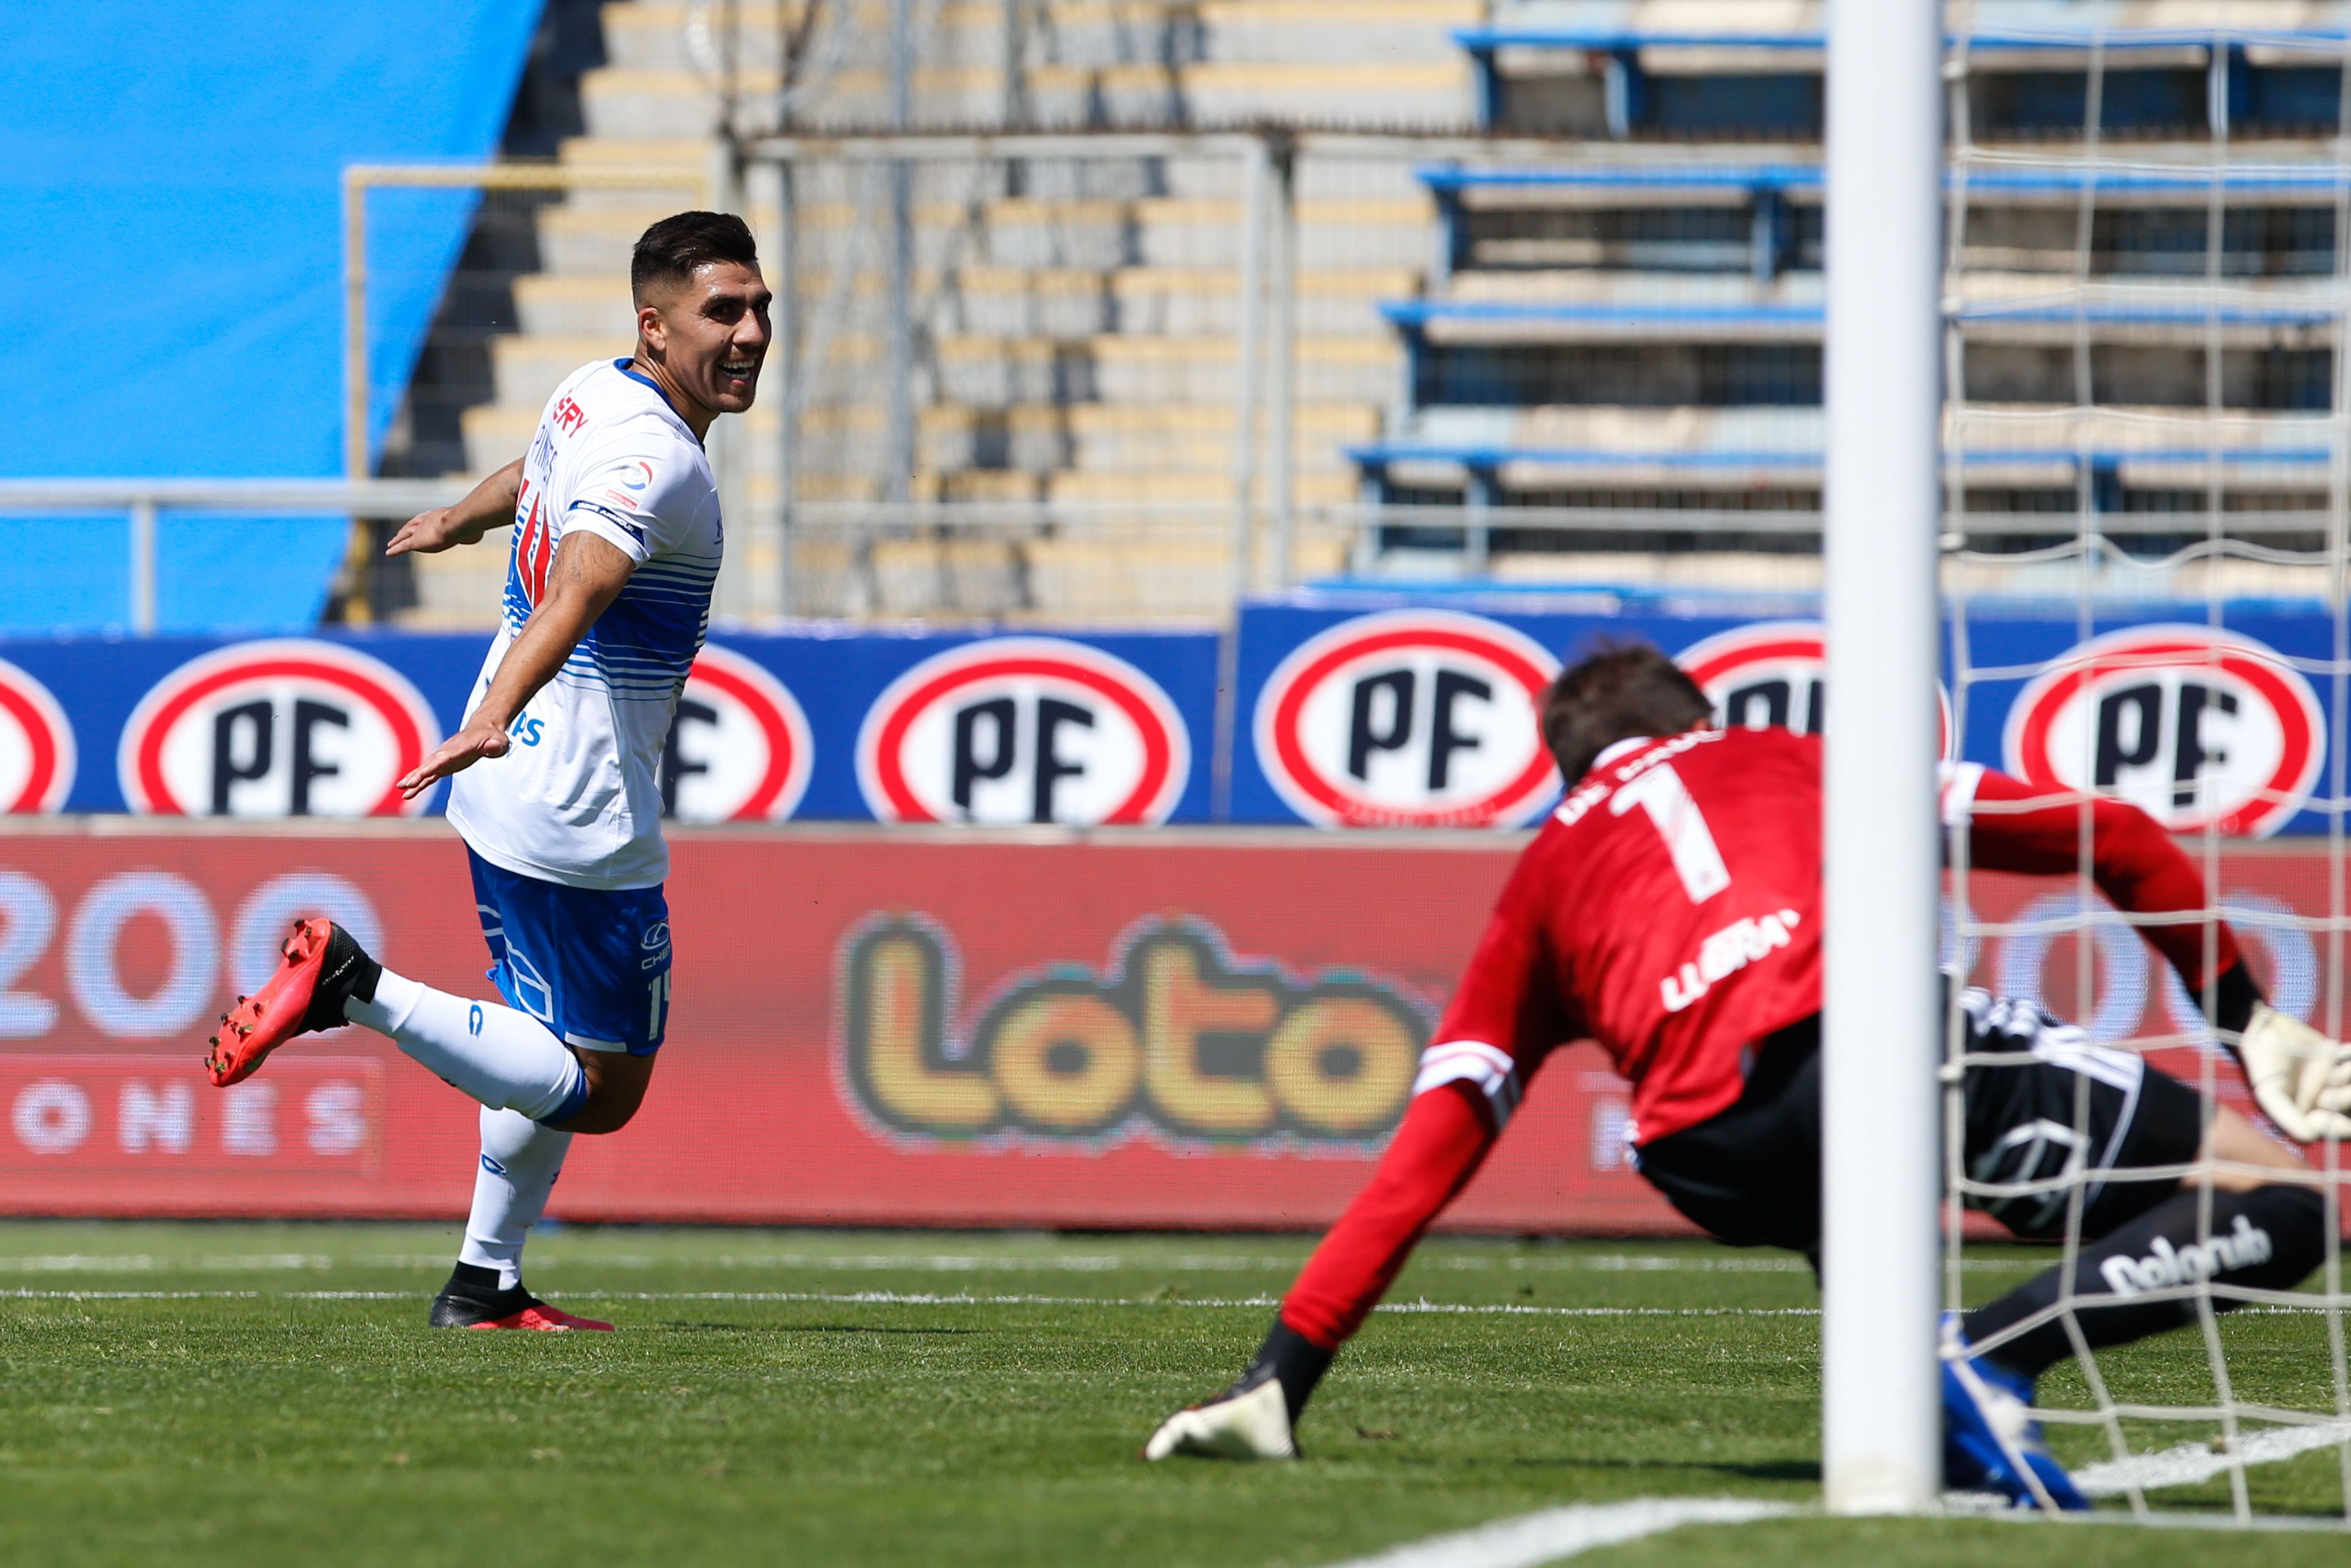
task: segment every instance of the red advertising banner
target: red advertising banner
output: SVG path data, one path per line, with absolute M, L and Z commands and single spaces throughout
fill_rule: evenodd
M 1417 1056 L 1516 852 L 1513 839 L 1145 831 L 1036 838 L 953 830 L 758 828 L 681 831 L 669 892 L 677 956 L 670 1030 L 646 1107 L 626 1130 L 577 1142 L 551 1209 L 567 1218 L 883 1225 L 1319 1228 L 1358 1189 L 1404 1107 Z M 451 991 L 492 998 L 462 848 L 432 821 L 308 831 L 58 824 L 0 838 L 0 1213 L 98 1215 L 455 1217 L 470 1197 L 476 1146 L 474 1106 L 376 1035 L 356 1029 L 297 1040 L 248 1083 L 220 1092 L 202 1077 L 203 1040 L 228 998 L 258 985 L 296 914 L 331 913 L 395 969 Z M 1541 1072 L 1493 1159 L 1447 1219 L 1456 1228 L 1615 1234 L 1687 1228 L 1629 1166 L 1624 1089 L 1589 1044 L 1561 1053 Z M 2112 1039 L 2192 1031 L 2192 1010 L 2135 936 L 2069 936 L 2070 888 L 1980 877 L 1970 916 L 2001 924 L 1967 954 L 1978 982 L 2045 997 Z M 2285 844 L 2232 849 L 2223 866 L 2225 897 L 2283 1005 L 2307 1012 L 2320 998 L 2317 955 L 2302 920 L 2326 913 L 2323 849 Z M 2193 1077 L 2197 1047 L 2180 1047 L 2166 1064 Z

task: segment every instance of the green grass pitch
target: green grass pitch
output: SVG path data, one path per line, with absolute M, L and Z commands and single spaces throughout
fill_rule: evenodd
M 1303 1464 L 1140 1463 L 1137 1448 L 1168 1407 L 1221 1385 L 1247 1356 L 1309 1243 L 1302 1239 L 554 1228 L 532 1244 L 529 1278 L 543 1294 L 622 1325 L 617 1335 L 462 1334 L 422 1326 L 456 1239 L 454 1226 L 0 1225 L 0 1563 L 57 1568 L 80 1563 L 629 1564 L 1317 1564 L 1560 1503 L 1662 1496 L 1751 1496 L 1806 1505 L 1817 1499 L 1817 1297 L 1794 1260 L 1684 1243 L 1432 1241 L 1327 1382 L 1301 1432 Z M 2249 1534 L 1971 1521 L 1796 1521 L 1686 1530 L 1579 1557 L 1583 1563 L 2258 1563 L 2266 1568 L 2351 1562 L 2341 1534 Z M 2317 1317 L 2275 1313 L 2227 1323 L 2240 1396 L 2321 1410 L 2335 1403 Z M 2183 1334 L 2109 1359 L 2118 1398 L 2207 1397 L 2201 1343 Z M 2306 1517 L 2340 1510 L 2339 1457 L 2330 1448 L 2253 1471 L 2259 1507 Z M 2029 1254 L 1985 1252 L 1971 1295 L 2019 1279 Z M 2158 1494 L 2167 1510 L 2224 1507 L 2223 1482 Z M 2146 1427 L 2133 1441 L 2163 1448 L 2202 1434 Z M 2095 1433 L 2063 1432 L 2068 1458 L 2097 1457 Z M 2054 1400 L 2082 1396 L 2070 1372 L 2051 1379 Z

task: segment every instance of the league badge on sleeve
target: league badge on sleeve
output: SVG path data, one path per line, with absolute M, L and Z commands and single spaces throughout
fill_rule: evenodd
M 2318 699 L 2309 682 L 2270 646 L 2236 632 L 2193 624 L 2156 624 L 2106 633 L 2077 645 L 2023 687 L 2006 718 L 2004 744 L 2008 769 L 2037 786 L 2114 795 L 2139 807 L 2174 833 L 2216 829 L 2225 834 L 2262 838 L 2277 832 L 2300 810 L 2317 780 L 2325 752 L 2325 724 Z
M 45 684 L 13 664 L 0 660 L 0 810 L 11 814 L 48 814 L 59 810 L 72 787 L 77 773 L 77 749 L 73 730 L 62 709 Z
M 789 690 L 769 672 L 747 656 L 707 643 L 695 657 L 662 753 L 659 776 L 665 816 L 684 822 L 777 821 L 790 819 L 806 790 L 813 758 L 813 744 L 806 715 Z
M 433 792 L 403 803 L 396 784 L 441 737 L 431 706 L 400 672 L 351 647 L 321 640 L 280 639 L 237 643 L 192 660 L 169 674 L 141 699 L 121 733 L 117 762 L 120 788 L 132 811 L 143 814 L 259 818 L 415 815 L 424 810 Z
M 870 810 L 883 821 L 1123 825 L 1164 822 L 1182 797 L 1191 767 L 1190 739 L 1177 707 L 1155 681 L 1129 663 L 1083 643 L 1050 637 L 1002 637 L 974 642 L 925 659 L 894 680 L 873 704 L 861 726 L 856 759 L 860 787 Z
M 1541 644 L 1501 622 L 1457 612 L 1405 610 L 1366 614 L 1341 622 L 1301 643 L 1277 666 L 1257 701 L 1254 731 L 1259 767 L 1284 801 L 1310 822 L 1334 827 L 1516 827 L 1539 811 L 1557 789 L 1556 769 L 1540 735 L 1539 704 L 1560 666 Z

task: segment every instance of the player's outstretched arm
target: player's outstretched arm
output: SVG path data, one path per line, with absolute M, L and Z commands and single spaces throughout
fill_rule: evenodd
M 399 782 L 404 799 L 413 799 L 438 779 L 461 771 L 482 759 L 504 756 L 510 747 L 509 727 L 529 700 L 564 664 L 583 635 L 624 588 L 635 565 L 624 552 L 599 536 L 581 530 L 563 534 L 551 562 L 544 595 L 503 657 L 486 694 L 462 727 Z
M 434 553 L 460 545 L 477 543 L 490 528 L 511 525 L 517 502 L 523 463 L 518 459 L 487 476 L 455 506 L 423 511 L 402 526 L 386 544 L 386 557 L 413 552 Z
M 2069 874 L 2079 868 L 2084 813 L 2089 816 L 2092 878 L 2100 892 L 2118 909 L 2131 914 L 2196 915 L 2211 906 L 2200 870 L 2150 816 L 2126 801 L 2038 791 L 2022 780 L 1986 770 L 1974 789 L 1968 842 L 1974 863 L 1982 869 L 2038 874 Z M 2234 1051 L 2262 1112 L 2287 1135 L 2307 1144 L 2330 1135 L 2351 1139 L 2351 1048 L 2268 1006 L 2243 961 L 2240 944 L 2228 923 L 2191 919 L 2141 927 L 2199 998 L 2210 991 L 2214 1020 L 2223 1041 Z
M 1150 1437 L 1144 1457 L 1155 1460 L 1178 1454 L 1232 1458 L 1296 1458 L 1294 1426 L 1341 1343 L 1352 1335 L 1390 1286 L 1425 1230 L 1474 1175 L 1496 1138 L 1476 1086 L 1457 1080 L 1416 1095 L 1370 1181 L 1319 1246 L 1291 1289 L 1257 1355 L 1238 1380 L 1214 1398 L 1175 1413 Z

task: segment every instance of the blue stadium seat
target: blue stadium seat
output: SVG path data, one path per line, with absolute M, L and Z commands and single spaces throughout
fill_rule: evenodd
M 1823 35 L 1811 32 L 1685 31 L 1571 25 L 1502 26 L 1457 29 L 1451 36 L 1474 61 L 1479 123 L 1498 129 L 1509 120 L 1503 53 L 1573 55 L 1597 65 L 1602 78 L 1606 134 L 1622 140 L 1649 129 L 1818 136 Z M 2111 130 L 2175 122 L 2182 114 L 2210 115 L 2240 127 L 2271 123 L 2314 125 L 2332 122 L 2339 80 L 2327 81 L 2329 50 L 2338 55 L 2345 34 L 2324 29 L 2131 29 L 2098 35 L 2095 43 L 2110 58 L 2103 120 Z M 2049 28 L 1984 29 L 1966 38 L 1981 83 L 2009 76 L 2017 89 L 1996 100 L 2000 115 L 2020 131 L 2071 128 L 2080 123 L 2083 98 L 2065 79 L 2091 47 L 2094 37 L 2060 9 L 2051 9 Z M 1735 72 L 1680 75 L 1655 70 L 1654 56 L 1677 51 L 1762 55 L 1771 66 Z M 2198 92 L 2185 77 L 2209 74 L 2210 89 Z

